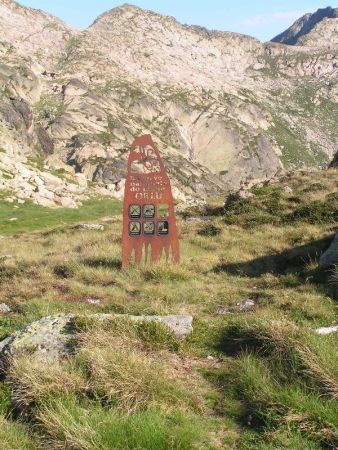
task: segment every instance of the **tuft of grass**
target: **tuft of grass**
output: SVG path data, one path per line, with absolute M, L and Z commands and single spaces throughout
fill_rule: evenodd
M 15 422 L 12 422 L 0 415 L 0 434 L 1 448 L 4 450 L 22 449 L 23 450 L 35 450 L 38 446 L 37 442 L 27 428 L 23 424 Z
M 33 356 L 29 355 L 27 356 L 22 356 L 11 361 L 9 373 L 7 374 L 6 385 L 11 387 L 12 397 L 12 402 L 16 409 L 23 415 L 28 413 L 31 408 L 42 405 L 50 399 L 60 395 L 69 395 L 88 391 L 87 381 L 80 373 L 74 370 L 74 366 L 70 363 L 61 364 L 57 362 L 45 364 Z
M 208 223 L 206 224 L 198 230 L 198 235 L 202 236 L 206 236 L 213 237 L 218 235 L 221 234 L 222 230 L 220 227 L 218 227 L 211 223 Z
M 279 433 L 283 432 L 285 424 L 293 433 L 300 432 L 302 437 L 333 449 L 338 441 L 337 425 L 338 413 L 337 401 L 338 395 L 338 365 L 335 356 L 336 352 L 337 338 L 332 336 L 320 340 L 307 330 L 296 326 L 294 323 L 279 319 L 266 321 L 262 319 L 251 322 L 235 321 L 229 323 L 221 340 L 221 348 L 228 354 L 238 356 L 230 362 L 227 370 L 221 375 L 222 383 L 228 394 L 240 402 L 237 414 L 239 420 L 249 428 L 262 434 L 256 436 L 260 442 L 264 443 L 269 431 Z
M 38 419 L 46 436 L 47 443 L 53 448 L 63 448 L 67 446 L 71 448 L 91 450 L 107 450 L 112 448 L 130 450 L 138 448 L 153 450 L 183 450 L 196 447 L 213 449 L 203 435 L 205 428 L 203 423 L 195 417 L 186 414 L 180 410 L 173 412 L 167 412 L 154 408 L 126 416 L 115 410 L 103 409 L 97 404 L 79 404 L 72 398 L 67 398 L 62 400 L 51 402 L 39 411 Z
M 145 281 L 155 281 L 159 282 L 163 280 L 170 281 L 185 281 L 190 279 L 192 275 L 186 267 L 182 266 L 176 266 L 160 264 L 153 267 L 143 269 L 142 273 Z
M 190 393 L 171 374 L 170 366 L 163 357 L 160 362 L 152 355 L 142 350 L 142 342 L 128 332 L 121 332 L 121 328 L 113 332 L 93 331 L 83 336 L 79 353 L 80 360 L 85 366 L 90 377 L 90 383 L 93 390 L 104 397 L 105 401 L 117 408 L 128 413 L 146 409 L 152 405 L 183 406 L 194 405 L 195 401 Z M 147 333 L 145 343 L 149 349 L 149 333 Z M 140 336 L 145 337 L 144 328 Z

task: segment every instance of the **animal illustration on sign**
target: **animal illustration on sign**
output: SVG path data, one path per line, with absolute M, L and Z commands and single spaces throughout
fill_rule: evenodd
M 136 139 L 132 145 L 129 156 L 128 165 L 128 172 L 125 187 L 123 222 L 122 251 L 122 266 L 126 267 L 132 263 L 138 264 L 151 261 L 156 264 L 164 254 L 167 262 L 179 263 L 179 247 L 172 194 L 170 182 L 158 150 L 155 146 L 150 135 L 145 135 Z

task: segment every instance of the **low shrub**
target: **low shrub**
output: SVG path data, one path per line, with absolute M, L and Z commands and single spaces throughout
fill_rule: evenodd
M 206 224 L 198 230 L 197 234 L 201 236 L 212 237 L 216 236 L 220 234 L 221 234 L 222 230 L 220 227 L 218 227 L 211 223 L 208 223 Z
M 290 223 L 295 221 L 306 222 L 312 224 L 319 224 L 338 223 L 338 200 L 335 196 L 331 196 L 324 201 L 317 201 L 310 202 L 295 209 L 292 213 L 288 214 L 284 217 L 283 222 Z

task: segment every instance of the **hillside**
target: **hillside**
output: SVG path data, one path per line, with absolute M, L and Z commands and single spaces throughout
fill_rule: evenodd
M 0 0 L 1 61 L 0 70 L 0 143 L 1 153 L 0 164 L 2 189 L 7 191 L 10 199 L 12 190 L 23 199 L 29 198 L 40 205 L 74 206 L 94 194 L 121 197 L 125 175 L 127 150 L 135 136 L 150 132 L 160 149 L 173 182 L 176 199 L 187 200 L 192 196 L 202 198 L 217 195 L 225 190 L 236 190 L 242 183 L 267 179 L 284 170 L 328 166 L 337 148 L 337 46 L 323 43 L 314 48 L 310 45 L 290 46 L 273 43 L 264 44 L 251 37 L 228 32 L 211 31 L 195 26 L 184 26 L 172 18 L 163 16 L 128 5 L 123 5 L 100 16 L 88 29 L 81 31 L 73 30 L 62 22 L 40 11 L 22 7 L 11 0 Z M 330 37 L 331 29 L 325 20 L 320 22 L 321 32 Z
M 7 238 L 0 240 L 0 433 L 2 450 L 68 449 L 77 450 L 143 449 L 148 450 L 236 449 L 241 450 L 334 450 L 337 446 L 338 396 L 337 333 L 319 335 L 315 330 L 337 325 L 338 270 L 318 268 L 320 256 L 330 245 L 338 222 L 337 171 L 288 174 L 281 179 L 250 190 L 250 199 L 230 198 L 225 207 L 221 204 L 208 205 L 203 216 L 191 212 L 178 219 L 182 261 L 180 266 L 132 267 L 121 271 L 121 204 L 93 204 L 74 212 L 23 205 L 20 210 L 0 204 L 0 233 Z M 161 324 L 131 321 L 130 315 L 193 316 L 193 330 L 183 341 Z M 75 220 L 89 220 L 102 227 L 93 230 L 74 227 Z M 14 332 L 24 329 L 15 342 L 8 346 Z M 58 332 L 66 315 L 72 319 Z M 19 223 L 9 220 L 19 213 Z

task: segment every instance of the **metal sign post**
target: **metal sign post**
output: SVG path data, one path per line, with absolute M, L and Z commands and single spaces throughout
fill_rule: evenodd
M 179 247 L 172 194 L 170 182 L 158 151 L 154 144 L 150 135 L 144 135 L 135 140 L 131 148 L 128 163 L 128 171 L 125 188 L 123 220 L 122 253 L 122 267 L 124 268 L 133 263 L 138 264 L 151 261 L 156 264 L 164 254 L 167 262 L 179 263 Z

